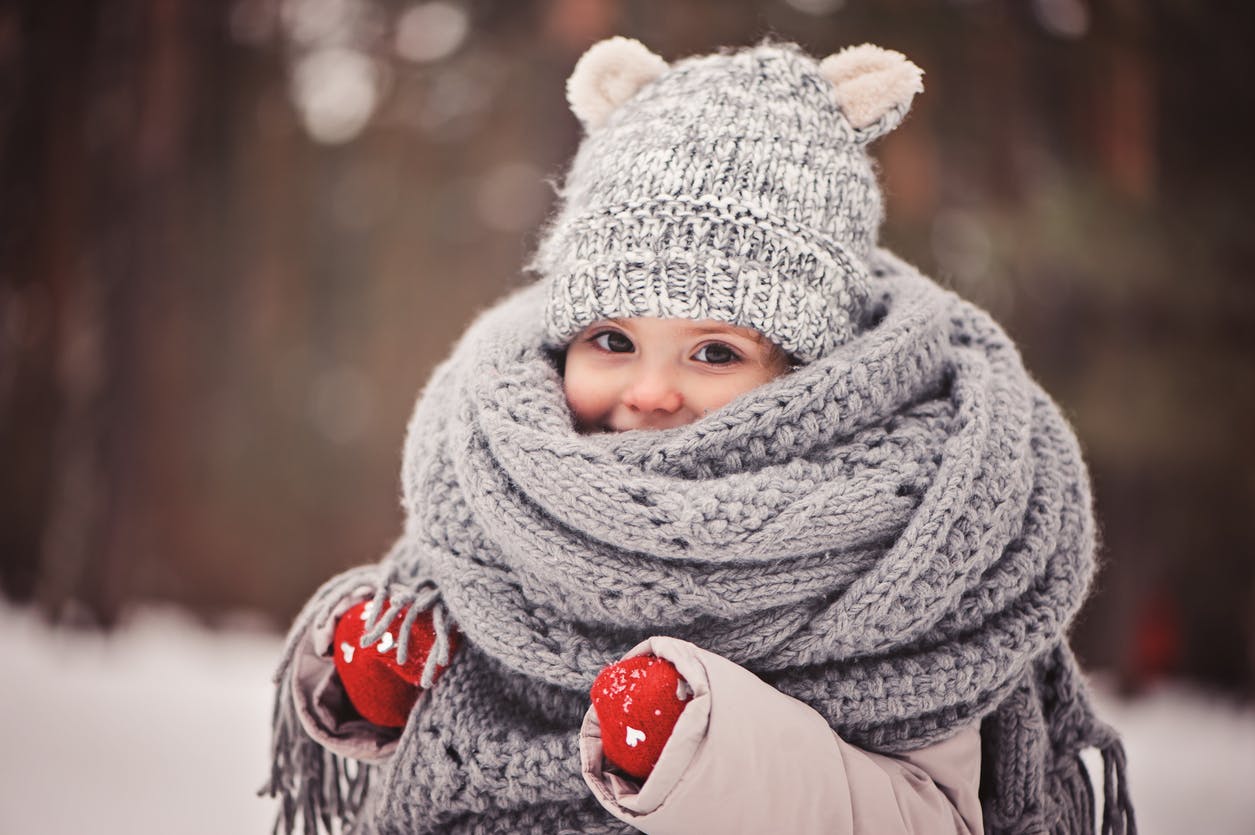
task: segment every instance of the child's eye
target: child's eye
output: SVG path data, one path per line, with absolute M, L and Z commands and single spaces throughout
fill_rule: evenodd
M 618 331 L 603 331 L 593 336 L 590 340 L 604 350 L 615 353 L 629 353 L 635 348 L 629 337 Z
M 721 365 L 733 363 L 739 361 L 740 357 L 733 348 L 723 343 L 714 342 L 702 345 L 694 356 L 697 361 L 715 365 Z

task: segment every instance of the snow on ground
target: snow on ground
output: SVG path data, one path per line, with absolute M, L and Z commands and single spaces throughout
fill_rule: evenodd
M 266 777 L 272 688 L 269 681 L 280 644 L 274 636 L 257 632 L 214 633 L 198 628 L 184 616 L 168 611 L 146 613 L 112 636 L 49 630 L 29 615 L 0 608 L 0 652 L 6 672 L 0 698 L 0 833 L 49 833 L 53 835 L 149 835 L 238 835 L 269 832 L 274 801 L 254 796 Z
M 275 636 L 245 629 L 210 633 L 173 610 L 147 611 L 111 636 L 48 629 L 27 613 L 0 607 L 0 653 L 7 671 L 0 696 L 0 833 L 42 832 L 54 835 L 178 833 L 184 835 L 268 832 L 273 819 L 274 801 L 255 796 L 267 773 L 271 699 L 270 677 L 280 646 Z M 1099 693 L 1102 715 L 1124 734 L 1129 758 L 1130 782 L 1142 835 L 1206 832 L 1215 835 L 1249 835 L 1255 831 L 1255 711 L 1190 687 L 1173 683 L 1130 702 Z

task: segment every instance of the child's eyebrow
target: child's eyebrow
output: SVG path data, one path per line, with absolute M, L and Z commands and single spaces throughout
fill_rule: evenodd
M 751 328 L 746 328 L 719 322 L 707 324 L 692 323 L 684 327 L 681 333 L 686 336 L 697 336 L 709 334 L 715 334 L 735 336 L 758 343 L 765 341 L 766 337 L 758 331 Z M 605 325 L 613 325 L 630 330 L 630 319 L 616 318 L 612 318 L 596 321 L 588 326 L 589 329 Z
M 719 324 L 705 325 L 699 325 L 695 324 L 685 328 L 683 332 L 687 335 L 701 335 L 713 333 L 731 335 L 753 340 L 755 331 L 747 329 L 742 329 L 732 326 Z

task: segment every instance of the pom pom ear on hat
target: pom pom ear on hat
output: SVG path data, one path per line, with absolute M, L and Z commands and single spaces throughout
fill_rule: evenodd
M 567 97 L 572 111 L 588 131 L 598 129 L 619 106 L 634 96 L 644 86 L 662 74 L 668 66 L 664 59 L 652 52 L 638 41 L 622 37 L 614 37 L 595 44 L 580 58 L 567 82 Z
M 856 132 L 857 141 L 864 144 L 886 134 L 898 125 L 906 115 L 914 95 L 923 91 L 922 70 L 901 53 L 869 44 L 847 48 L 822 60 L 819 65 L 819 73 L 834 85 L 836 102 Z

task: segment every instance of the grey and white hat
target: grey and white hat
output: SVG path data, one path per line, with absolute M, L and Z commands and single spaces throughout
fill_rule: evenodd
M 899 125 L 921 84 L 922 71 L 899 53 L 864 44 L 816 61 L 794 45 L 766 43 L 751 48 L 685 59 L 670 65 L 635 40 L 613 38 L 594 45 L 579 61 L 567 84 L 568 100 L 587 132 L 560 191 L 561 204 L 530 267 L 550 283 L 545 325 L 550 343 L 561 347 L 586 326 L 600 319 L 635 317 L 711 319 L 757 329 L 803 363 L 823 356 L 855 334 L 867 297 L 867 266 L 883 216 L 882 198 L 866 145 Z

